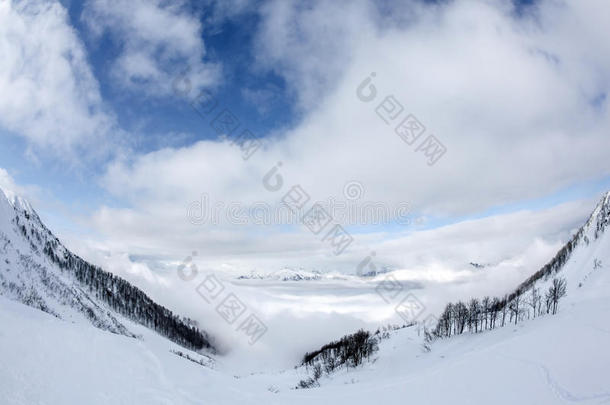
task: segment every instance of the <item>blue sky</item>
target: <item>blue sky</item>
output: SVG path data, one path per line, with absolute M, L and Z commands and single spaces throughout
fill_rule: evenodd
M 189 2 L 88 0 L 66 1 L 39 0 L 3 3 L 0 16 L 8 61 L 0 70 L 5 79 L 0 104 L 0 166 L 11 179 L 5 181 L 32 199 L 52 228 L 86 253 L 99 248 L 167 261 L 181 256 L 194 245 L 209 245 L 214 265 L 231 262 L 230 256 L 245 257 L 258 247 L 265 265 L 284 252 L 296 262 L 307 256 L 339 267 L 358 258 L 373 245 L 402 238 L 410 233 L 490 217 L 501 217 L 525 210 L 545 210 L 584 199 L 589 204 L 610 187 L 607 132 L 610 127 L 608 100 L 610 55 L 605 38 L 605 22 L 592 5 L 546 1 L 492 2 L 412 1 L 357 1 L 344 6 L 328 1 L 295 2 L 267 1 Z M 216 202 L 277 205 L 283 195 L 266 192 L 260 180 L 280 160 L 286 185 L 300 184 L 314 200 L 345 199 L 345 186 L 356 181 L 362 189 L 361 201 L 385 203 L 389 208 L 408 203 L 413 221 L 408 228 L 392 220 L 379 224 L 343 223 L 357 238 L 357 252 L 345 260 L 332 257 L 302 225 L 280 223 L 266 228 L 228 224 L 193 228 L 183 213 L 204 193 Z M 431 166 L 416 145 L 407 145 L 378 116 L 381 97 L 391 95 L 402 105 L 401 117 L 412 113 L 448 151 Z M 239 148 L 215 131 L 209 122 L 225 108 L 241 121 L 236 133 L 248 128 L 264 145 L 250 160 L 241 160 Z M 218 102 L 215 111 L 202 118 L 187 101 L 200 91 L 210 92 Z M 372 71 L 377 73 L 372 83 L 380 94 L 372 105 L 357 100 L 356 88 Z M 188 66 L 192 89 L 186 99 L 173 91 L 172 84 Z M 585 214 L 582 209 L 566 223 L 555 218 L 559 234 Z M 400 259 L 387 259 L 400 267 Z
M 199 140 L 214 139 L 219 137 L 209 124 L 210 120 L 197 115 L 186 101 L 170 97 L 158 99 L 136 92 L 127 92 L 115 83 L 109 72 L 112 59 L 122 48 L 121 40 L 107 33 L 100 38 L 92 38 L 81 18 L 85 3 L 77 1 L 62 2 L 69 12 L 69 21 L 85 45 L 90 65 L 100 86 L 100 94 L 116 116 L 120 126 L 129 132 L 135 151 L 145 153 L 168 146 L 175 147 L 187 146 Z M 269 71 L 256 71 L 250 68 L 253 62 L 252 47 L 252 32 L 256 30 L 258 19 L 256 13 L 247 13 L 234 20 L 228 19 L 204 31 L 207 59 L 223 64 L 223 78 L 212 91 L 220 105 L 230 109 L 245 125 L 258 136 L 262 137 L 274 130 L 290 125 L 297 117 L 292 108 L 293 101 L 282 78 Z M 2 159 L 18 181 L 27 184 L 42 184 L 65 204 L 95 204 L 96 200 L 110 201 L 103 191 L 91 178 L 102 175 L 103 165 L 79 166 L 77 170 L 66 166 L 55 156 L 49 157 L 37 150 L 36 160 L 41 159 L 40 163 L 36 164 L 24 159 L 29 145 L 21 138 L 6 131 L 7 136 L 3 142 Z M 262 109 L 257 103 L 243 96 L 246 90 L 253 92 L 264 90 L 272 92 L 272 97 Z M 197 11 L 190 2 L 187 6 L 202 18 L 214 8 L 213 3 Z M 170 69 L 178 72 L 189 66 L 177 64 Z

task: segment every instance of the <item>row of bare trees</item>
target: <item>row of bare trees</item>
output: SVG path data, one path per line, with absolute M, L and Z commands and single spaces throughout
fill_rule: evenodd
M 362 329 L 353 334 L 347 335 L 338 340 L 325 345 L 319 349 L 305 354 L 301 364 L 313 369 L 313 376 L 307 379 L 301 380 L 296 388 L 310 388 L 318 385 L 318 380 L 325 371 L 328 375 L 340 367 L 357 367 L 372 356 L 378 349 L 378 345 L 380 338 L 378 330 L 374 335 Z
M 501 298 L 487 296 L 481 299 L 473 298 L 467 302 L 448 303 L 441 315 L 435 328 L 428 338 L 441 337 L 449 337 L 467 332 L 476 333 L 504 326 L 508 323 L 517 323 L 527 317 L 528 319 L 545 314 L 556 314 L 559 301 L 567 293 L 567 283 L 565 278 L 554 278 L 548 289 L 543 295 L 534 283 L 526 293 L 513 295 L 512 297 L 507 295 Z

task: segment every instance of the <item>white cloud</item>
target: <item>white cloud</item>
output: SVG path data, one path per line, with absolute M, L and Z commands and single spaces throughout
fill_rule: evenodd
M 431 6 L 401 7 L 383 16 L 362 1 L 339 9 L 331 2 L 317 2 L 309 9 L 285 3 L 271 3 L 263 9 L 263 24 L 258 39 L 261 63 L 278 63 L 278 73 L 286 74 L 307 111 L 296 127 L 267 138 L 267 145 L 246 162 L 241 161 L 239 148 L 226 141 L 202 141 L 185 148 L 169 148 L 115 162 L 108 170 L 104 182 L 109 191 L 128 202 L 131 209 L 102 208 L 94 218 L 96 226 L 114 238 L 130 238 L 141 250 L 174 252 L 180 246 L 185 252 L 200 246 L 225 258 L 256 251 L 272 260 L 303 256 L 319 263 L 330 260 L 318 238 L 304 232 L 273 228 L 263 229 L 270 237 L 259 238 L 261 230 L 250 226 L 192 228 L 186 217 L 187 206 L 206 192 L 214 201 L 250 204 L 260 200 L 275 205 L 294 183 L 301 185 L 314 199 L 341 198 L 345 181 L 356 180 L 364 184 L 367 199 L 392 205 L 407 201 L 413 212 L 434 216 L 472 214 L 494 206 L 543 197 L 574 184 L 610 175 L 610 136 L 610 108 L 607 102 L 595 104 L 591 100 L 609 90 L 609 59 L 605 44 L 606 18 L 581 2 L 542 2 L 535 17 L 516 18 L 506 3 L 465 1 Z M 448 152 L 433 168 L 427 165 L 425 155 L 405 143 L 392 131 L 396 124 L 385 125 L 374 109 L 386 95 L 394 95 L 404 107 L 403 117 L 412 112 L 447 146 Z M 376 101 L 367 104 L 356 98 L 356 88 L 372 71 L 377 74 L 373 82 L 378 92 Z M 279 161 L 285 184 L 281 191 L 269 192 L 262 186 L 262 177 Z M 602 48 L 597 54 L 584 51 L 590 43 Z M 371 236 L 359 235 L 358 242 L 365 245 Z M 585 21 L 597 27 L 578 29 Z M 397 235 L 383 234 L 375 237 L 392 238 Z
M 9 0 L 0 2 L 0 47 L 2 54 L 0 61 L 0 125 L 12 132 L 25 137 L 38 151 L 49 149 L 64 156 L 72 153 L 76 149 L 92 154 L 102 154 L 105 150 L 104 145 L 114 127 L 114 118 L 106 109 L 100 95 L 98 84 L 88 65 L 85 48 L 70 25 L 66 9 L 57 1 L 34 0 L 25 2 Z
M 343 2 L 316 1 L 306 4 L 296 1 L 273 0 L 264 4 L 259 12 L 263 20 L 255 41 L 256 47 L 255 53 L 257 62 L 260 67 L 271 70 L 284 77 L 290 88 L 296 91 L 299 106 L 307 110 L 320 103 L 322 98 L 336 88 L 340 78 L 355 56 L 355 52 L 362 43 L 366 43 L 376 31 L 373 20 L 374 8 L 371 3 L 360 1 L 347 3 Z
M 11 175 L 4 168 L 0 168 L 0 188 L 9 199 L 10 200 L 14 199 L 15 196 L 23 196 L 26 194 L 26 190 L 20 186 L 17 185 Z
M 20 194 L 20 189 L 15 183 L 13 179 L 9 174 L 4 168 L 0 168 L 0 188 L 7 192 L 11 192 L 13 193 Z
M 204 63 L 205 49 L 202 37 L 202 28 L 197 16 L 191 14 L 183 1 L 169 2 L 158 0 L 153 1 L 139 0 L 89 0 L 84 7 L 83 18 L 92 33 L 98 37 L 108 31 L 121 50 L 112 66 L 112 78 L 126 88 L 149 95 L 166 96 L 172 93 L 174 80 L 188 67 L 191 84 L 194 88 L 214 86 L 219 79 L 219 66 L 212 63 Z
M 280 100 L 281 89 L 277 86 L 272 84 L 256 88 L 246 88 L 242 89 L 241 94 L 244 100 L 252 104 L 261 115 L 266 115 L 277 106 Z

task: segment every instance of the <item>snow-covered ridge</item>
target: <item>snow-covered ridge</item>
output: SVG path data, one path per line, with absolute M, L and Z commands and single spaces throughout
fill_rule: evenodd
M 253 270 L 249 273 L 244 275 L 239 275 L 236 279 L 243 280 L 262 280 L 285 281 L 309 281 L 322 279 L 324 275 L 317 271 L 309 271 L 301 269 L 296 270 L 289 268 L 280 269 L 282 270 L 266 273 Z
M 371 278 L 394 271 L 391 268 L 383 266 L 376 270 L 372 270 L 368 272 L 359 275 L 339 273 L 334 271 L 330 272 L 323 272 L 316 270 L 306 270 L 302 268 L 296 269 L 286 267 L 276 271 L 268 272 L 253 270 L 246 274 L 237 275 L 235 279 L 242 280 L 284 281 L 307 281 L 330 280 L 348 280 L 364 278 Z
M 522 294 L 536 282 L 542 279 L 547 280 L 553 274 L 557 273 L 562 270 L 576 249 L 583 246 L 587 246 L 601 238 L 610 221 L 610 190 L 603 196 L 585 223 L 574 235 L 558 252 L 549 262 L 525 281 L 511 294 L 510 299 L 514 298 L 514 296 Z
M 0 294 L 63 319 L 75 321 L 87 321 L 99 328 L 131 337 L 135 336 L 126 326 L 126 319 L 141 324 L 190 349 L 212 349 L 208 335 L 199 330 L 195 322 L 178 316 L 150 299 L 146 294 L 126 281 L 87 262 L 67 249 L 42 222 L 33 208 L 25 199 L 0 189 Z
M 0 192 L 4 195 L 7 201 L 17 210 L 30 213 L 34 212 L 30 204 L 27 200 L 23 198 L 11 191 L 0 188 Z

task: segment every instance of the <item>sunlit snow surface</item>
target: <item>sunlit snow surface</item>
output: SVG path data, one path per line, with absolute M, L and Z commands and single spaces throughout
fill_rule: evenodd
M 391 338 L 383 341 L 373 361 L 358 369 L 343 370 L 321 378 L 319 388 L 295 390 L 297 382 L 306 376 L 303 367 L 243 375 L 219 355 L 213 361 L 197 353 L 188 354 L 208 365 L 200 365 L 174 354 L 170 350 L 184 350 L 144 328 L 129 323 L 129 328 L 143 337 L 139 340 L 104 332 L 83 323 L 70 323 L 4 298 L 0 298 L 0 397 L 3 403 L 14 404 L 46 403 L 51 404 L 265 404 L 358 403 L 399 404 L 409 403 L 432 404 L 511 404 L 610 403 L 610 307 L 610 239 L 607 232 L 596 241 L 578 247 L 560 274 L 568 279 L 568 297 L 561 301 L 559 313 L 475 335 L 468 334 L 435 343 L 429 353 L 423 352 L 416 328 L 408 328 L 393 332 Z M 603 267 L 593 270 L 594 258 L 602 260 Z
M 558 275 L 567 278 L 569 295 L 560 302 L 559 312 L 479 334 L 466 334 L 433 343 L 431 352 L 425 352 L 417 328 L 411 327 L 392 332 L 390 338 L 381 341 L 379 350 L 371 361 L 356 369 L 343 369 L 319 379 L 320 387 L 309 389 L 294 389 L 300 380 L 310 376 L 304 367 L 295 368 L 302 353 L 294 353 L 292 365 L 273 368 L 268 365 L 286 363 L 270 361 L 253 372 L 250 354 L 246 349 L 227 355 L 209 355 L 187 351 L 146 328 L 125 320 L 127 328 L 140 337 L 136 339 L 103 331 L 78 318 L 61 319 L 0 296 L 0 403 L 13 404 L 328 404 L 341 403 L 364 404 L 511 404 L 610 403 L 610 231 L 595 239 L 593 222 L 584 232 L 591 243 L 580 243 Z M 356 283 L 353 279 L 286 284 L 248 280 L 234 285 L 248 298 L 248 291 L 253 289 L 288 302 L 312 300 L 301 304 L 316 313 L 348 305 L 358 306 L 377 298 L 369 282 Z M 265 355 L 271 358 L 286 356 L 281 339 L 266 343 Z M 320 323 L 318 332 L 328 332 L 328 341 L 338 338 L 335 325 Z M 286 317 L 281 325 L 287 332 L 299 327 L 300 319 Z M 594 259 L 600 260 L 603 266 L 595 268 Z M 251 355 L 261 356 L 254 346 Z M 543 289 L 550 280 L 537 285 Z M 310 351 L 318 347 L 311 342 Z

